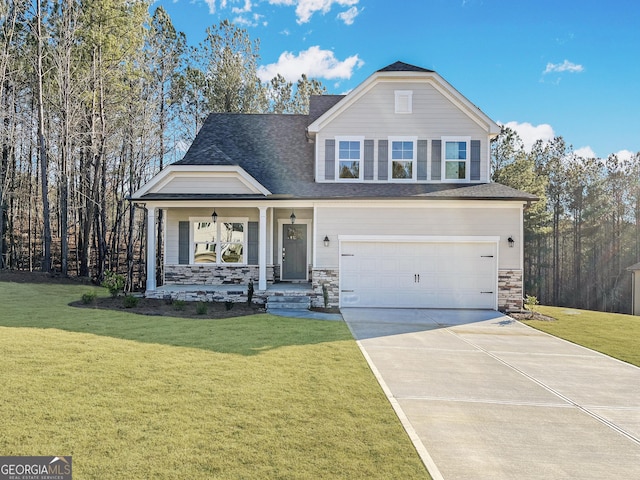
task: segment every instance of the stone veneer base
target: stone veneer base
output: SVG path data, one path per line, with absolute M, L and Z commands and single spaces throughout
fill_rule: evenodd
M 518 312 L 522 310 L 523 306 L 523 274 L 522 270 L 498 270 L 498 310 L 509 312 Z
M 164 285 L 247 285 L 251 280 L 257 285 L 259 277 L 259 267 L 255 265 L 240 265 L 242 266 L 231 265 L 199 264 L 201 265 L 166 265 L 164 268 Z M 267 284 L 273 283 L 274 277 L 274 270 L 273 266 L 267 266 Z
M 312 306 L 320 308 L 326 307 L 324 298 L 323 285 L 325 285 L 327 289 L 328 300 L 327 307 L 338 307 L 339 303 L 339 269 L 322 269 L 314 268 L 312 271 L 312 288 L 316 296 L 312 301 Z

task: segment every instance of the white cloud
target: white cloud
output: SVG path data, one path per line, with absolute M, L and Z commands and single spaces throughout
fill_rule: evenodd
M 345 11 L 338 14 L 338 18 L 343 21 L 346 25 L 351 25 L 353 24 L 355 19 L 359 14 L 361 10 L 360 10 L 355 6 L 354 6 Z
M 205 0 L 206 3 L 209 7 L 209 13 L 211 14 L 215 14 L 216 10 L 216 1 L 214 0 Z
M 597 156 L 590 146 L 586 146 L 576 149 L 574 152 L 576 156 L 581 157 L 587 159 L 593 158 L 597 158 Z
M 245 27 L 255 27 L 259 25 L 263 16 L 255 13 L 250 16 L 251 17 L 246 17 L 241 15 L 233 19 L 233 23 Z M 262 22 L 263 25 L 266 26 L 268 22 L 264 21 L 266 22 Z
M 521 123 L 513 121 L 503 125 L 510 128 L 516 132 L 522 141 L 524 146 L 527 151 L 530 151 L 537 140 L 542 140 L 546 142 L 551 140 L 555 137 L 555 133 L 550 124 L 542 124 L 535 126 L 527 122 Z
M 232 12 L 236 14 L 238 14 L 247 13 L 252 11 L 252 4 L 251 0 L 245 0 L 245 4 L 242 8 L 234 7 L 232 8 Z
M 582 65 L 573 63 L 565 59 L 563 63 L 559 64 L 547 63 L 546 69 L 543 72 L 543 74 L 568 72 L 571 73 L 579 73 L 585 70 Z
M 634 156 L 634 152 L 624 149 L 626 150 L 621 150 L 615 153 L 615 155 L 619 158 L 617 159 L 623 160 L 625 161 L 630 159 Z
M 286 80 L 296 82 L 304 72 L 309 78 L 338 79 L 349 79 L 353 73 L 355 68 L 360 68 L 364 63 L 357 54 L 349 57 L 342 61 L 339 61 L 331 50 L 321 50 L 319 46 L 313 46 L 308 49 L 297 54 L 290 52 L 283 52 L 276 63 L 269 64 L 258 68 L 258 75 L 261 80 L 265 82 L 275 77 L 279 72 Z
M 346 6 L 351 7 L 358 4 L 360 0 L 269 0 L 269 4 L 278 5 L 291 6 L 296 5 L 296 9 L 297 23 L 301 24 L 309 22 L 312 15 L 317 12 L 325 14 L 329 12 L 334 4 L 341 6 Z

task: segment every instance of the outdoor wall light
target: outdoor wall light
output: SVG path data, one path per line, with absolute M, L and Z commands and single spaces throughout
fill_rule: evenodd
M 513 248 L 515 244 L 515 241 L 512 236 L 509 236 L 507 240 L 510 248 Z
M 217 222 L 218 215 L 215 210 L 215 208 L 211 216 L 214 224 Z
M 323 240 L 325 248 L 326 247 L 328 247 L 330 243 L 330 241 L 327 235 L 326 234 Z
M 296 217 L 292 209 L 292 212 L 290 216 L 291 225 L 292 224 L 294 224 L 296 220 Z

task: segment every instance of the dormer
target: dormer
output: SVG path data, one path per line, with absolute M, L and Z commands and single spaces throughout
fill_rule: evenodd
M 308 136 L 315 141 L 315 177 L 317 182 L 348 183 L 358 182 L 375 183 L 488 183 L 490 174 L 490 140 L 500 133 L 500 127 L 434 71 L 397 62 L 376 72 L 347 95 L 320 97 L 312 100 Z

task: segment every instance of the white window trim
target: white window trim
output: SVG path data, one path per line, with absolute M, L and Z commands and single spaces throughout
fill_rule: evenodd
M 446 183 L 470 183 L 470 154 L 471 156 L 470 146 L 471 136 L 443 136 L 441 139 L 441 182 Z M 465 161 L 466 165 L 465 170 L 465 179 L 446 179 L 446 142 L 466 142 L 466 147 L 467 157 Z
M 362 182 L 364 178 L 364 136 L 337 136 L 335 139 L 335 180 L 338 182 L 346 182 L 351 183 L 358 182 Z M 360 146 L 359 171 L 359 178 L 340 178 L 340 160 L 339 156 L 340 150 L 340 141 L 359 142 Z
M 412 114 L 412 97 L 413 91 L 409 90 L 394 90 L 395 98 L 395 107 L 394 112 L 397 114 Z
M 208 265 L 244 266 L 248 264 L 248 251 L 247 247 L 248 243 L 248 217 L 218 217 L 216 223 L 216 250 L 216 263 L 209 263 Z M 244 262 L 232 263 L 228 263 L 222 262 L 220 251 L 222 242 L 220 240 L 220 223 L 244 223 L 244 238 L 242 244 L 244 258 Z M 194 228 L 193 226 L 195 222 L 213 222 L 212 218 L 210 217 L 189 217 L 189 265 L 207 265 L 207 263 L 195 263 L 195 249 Z
M 400 182 L 398 183 L 417 182 L 417 136 L 393 136 L 388 138 L 388 182 Z M 413 157 L 411 161 L 412 163 L 412 178 L 403 179 L 397 178 L 393 178 L 393 157 L 392 159 L 393 143 L 397 141 L 402 142 L 406 142 L 410 141 L 413 142 Z M 401 160 L 405 162 L 410 160 Z

